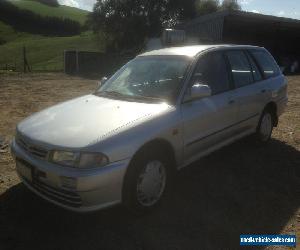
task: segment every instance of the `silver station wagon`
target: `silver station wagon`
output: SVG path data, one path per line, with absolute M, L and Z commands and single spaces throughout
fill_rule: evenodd
M 168 191 L 175 171 L 188 165 L 203 156 L 248 135 L 252 135 L 257 142 L 264 143 L 269 141 L 273 127 L 277 126 L 279 117 L 283 112 L 287 102 L 287 82 L 273 58 L 266 49 L 252 46 L 222 45 L 176 47 L 151 51 L 138 56 L 124 66 L 108 79 L 102 80 L 95 92 L 54 106 L 32 115 L 17 125 L 16 136 L 11 145 L 12 152 L 16 160 L 16 169 L 24 184 L 31 190 L 48 201 L 68 209 L 80 212 L 93 211 L 121 203 L 136 213 L 145 212 L 157 206 Z

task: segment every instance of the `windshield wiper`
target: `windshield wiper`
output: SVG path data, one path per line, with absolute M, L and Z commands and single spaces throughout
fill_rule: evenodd
M 155 101 L 164 101 L 164 99 L 162 98 L 152 96 L 142 95 L 138 95 L 136 96 L 135 97 L 135 98 L 142 99 L 149 99 Z
M 164 101 L 164 99 L 152 96 L 136 95 L 128 95 L 120 93 L 116 91 L 103 91 L 95 93 L 98 95 L 107 95 L 113 97 L 129 100 L 133 101 L 136 100 L 142 101 L 149 100 L 153 102 L 153 101 L 157 102 L 158 101 Z
M 111 96 L 116 97 L 124 98 L 128 98 L 129 96 L 123 94 L 116 91 L 100 91 L 102 92 L 97 92 L 97 94 L 102 94 Z

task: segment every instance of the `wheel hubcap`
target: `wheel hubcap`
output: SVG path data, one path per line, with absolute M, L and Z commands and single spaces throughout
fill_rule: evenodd
M 144 167 L 140 174 L 138 178 L 137 189 L 137 198 L 139 203 L 144 206 L 151 206 L 155 204 L 160 198 L 165 188 L 166 182 L 166 171 L 164 166 L 162 162 L 158 161 L 151 161 Z
M 260 134 L 263 141 L 267 141 L 269 138 L 271 134 L 272 128 L 272 119 L 271 114 L 267 113 L 263 116 L 260 128 Z

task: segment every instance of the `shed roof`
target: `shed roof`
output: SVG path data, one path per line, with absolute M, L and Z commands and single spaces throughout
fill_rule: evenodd
M 247 18 L 252 19 L 256 21 L 270 21 L 275 23 L 286 24 L 295 24 L 300 25 L 300 20 L 296 19 L 288 18 L 284 17 L 280 17 L 268 15 L 257 13 L 242 11 L 231 11 L 227 10 L 225 11 L 220 11 L 198 17 L 190 21 L 180 25 L 181 27 L 183 26 L 184 27 L 192 25 L 196 25 L 196 24 L 208 21 L 219 18 L 234 17 Z

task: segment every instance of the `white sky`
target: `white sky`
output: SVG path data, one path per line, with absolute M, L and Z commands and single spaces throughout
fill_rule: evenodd
M 95 0 L 58 0 L 60 4 L 69 6 L 83 9 L 91 11 L 95 2 L 97 1 Z

